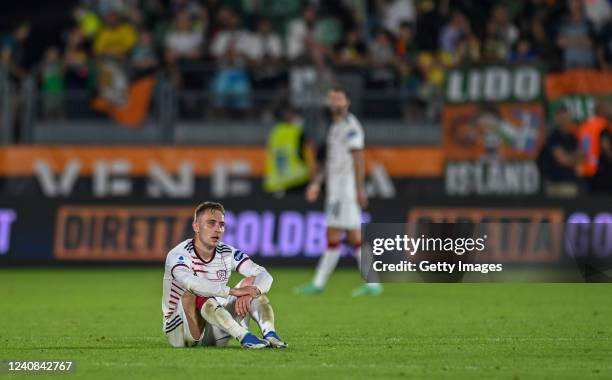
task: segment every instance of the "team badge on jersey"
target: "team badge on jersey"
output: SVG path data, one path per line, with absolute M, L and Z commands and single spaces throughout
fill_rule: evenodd
M 217 278 L 220 280 L 225 280 L 227 276 L 227 271 L 225 270 L 218 270 L 217 273 Z

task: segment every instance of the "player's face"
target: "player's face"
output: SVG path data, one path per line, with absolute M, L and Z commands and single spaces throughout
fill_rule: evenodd
M 350 103 L 347 97 L 344 92 L 340 91 L 329 91 L 327 99 L 327 104 L 330 111 L 332 115 L 337 116 L 341 116 L 345 114 L 348 110 Z
M 215 248 L 222 238 L 225 230 L 224 214 L 217 210 L 213 210 L 209 209 L 199 215 L 199 217 L 194 221 L 193 226 L 197 238 L 206 248 Z

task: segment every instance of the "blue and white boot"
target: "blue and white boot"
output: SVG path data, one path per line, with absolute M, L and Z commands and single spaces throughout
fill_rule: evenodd
M 244 336 L 240 342 L 242 348 L 249 349 L 257 349 L 264 348 L 269 346 L 269 341 L 260 339 L 256 336 L 249 332 Z
M 271 331 L 264 335 L 264 340 L 268 342 L 269 343 L 269 347 L 274 348 L 288 348 L 288 344 L 281 339 L 277 334 L 275 331 Z

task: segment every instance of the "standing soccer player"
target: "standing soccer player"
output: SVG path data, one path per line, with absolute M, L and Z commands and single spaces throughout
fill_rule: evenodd
M 327 241 L 328 247 L 320 259 L 312 283 L 297 290 L 303 294 L 318 294 L 322 292 L 339 259 L 339 251 L 341 239 L 346 232 L 348 242 L 354 248 L 356 258 L 359 264 L 361 253 L 361 209 L 366 207 L 368 203 L 365 186 L 364 133 L 361 124 L 353 114 L 349 113 L 350 100 L 346 91 L 341 88 L 333 88 L 328 92 L 327 101 L 332 120 L 332 124 L 327 135 L 327 149 L 325 167 L 325 173 L 320 173 L 312 180 L 307 189 L 306 196 L 307 201 L 312 202 L 316 201 L 320 192 L 323 180 L 326 179 L 326 193 L 325 210 L 327 226 Z M 382 291 L 382 286 L 376 283 L 366 284 L 352 292 L 354 296 L 365 295 L 379 295 Z
M 163 287 L 162 309 L 164 318 L 163 323 L 163 330 L 170 344 L 174 347 L 188 347 L 200 344 L 207 346 L 226 346 L 230 337 L 236 338 L 244 348 L 259 348 L 268 347 L 283 348 L 288 346 L 275 332 L 273 309 L 266 295 L 274 281 L 266 269 L 254 263 L 246 254 L 235 248 L 221 242 L 225 227 L 224 217 L 225 211 L 221 204 L 213 202 L 204 202 L 196 208 L 192 225 L 195 236 L 180 243 L 169 252 L 166 259 Z M 234 289 L 226 286 L 233 269 L 246 277 Z M 260 339 L 247 330 L 250 316 L 258 323 L 264 339 Z

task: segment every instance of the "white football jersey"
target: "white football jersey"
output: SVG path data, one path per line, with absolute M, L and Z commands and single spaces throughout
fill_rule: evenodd
M 349 113 L 345 119 L 332 125 L 327 136 L 327 148 L 326 167 L 327 199 L 328 203 L 341 200 L 349 200 L 353 201 L 357 199 L 356 188 L 354 162 L 351 152 L 354 150 L 359 150 L 364 148 L 364 134 L 363 129 L 360 123 L 354 115 Z
M 273 281 L 264 268 L 252 262 L 248 256 L 236 248 L 220 242 L 216 247 L 213 257 L 207 261 L 201 258 L 194 245 L 193 239 L 187 239 L 176 246 L 167 255 L 163 280 L 162 312 L 165 318 L 173 314 L 180 299 L 184 292 L 188 291 L 203 297 L 229 297 L 229 288 L 227 284 L 232 272 L 236 271 L 245 276 L 257 276 L 254 285 L 259 287 L 262 293 L 267 293 Z

